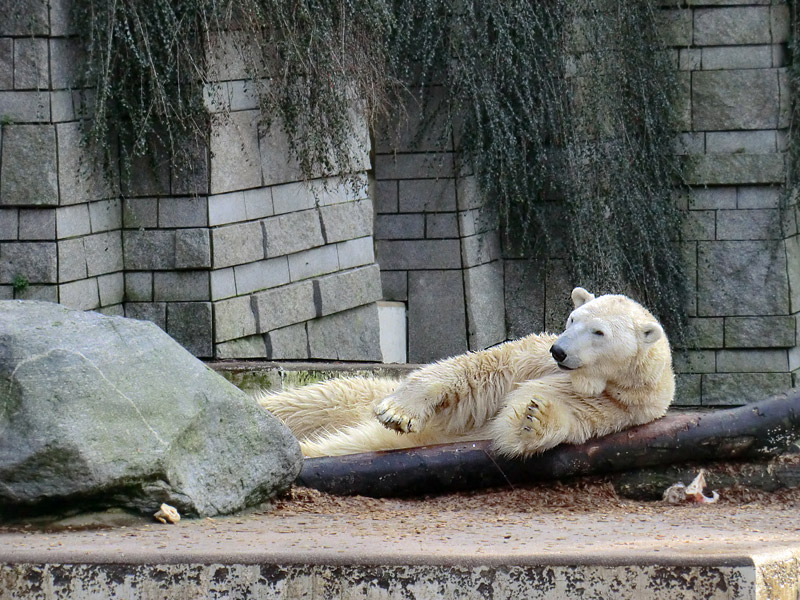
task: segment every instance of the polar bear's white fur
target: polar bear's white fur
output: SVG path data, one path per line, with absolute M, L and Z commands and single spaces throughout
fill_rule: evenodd
M 385 378 L 341 378 L 273 394 L 261 394 L 257 400 L 290 427 L 300 440 L 305 457 L 335 455 L 491 438 L 498 452 L 507 456 L 525 456 L 546 450 L 564 442 L 577 443 L 662 417 L 673 399 L 674 381 L 669 344 L 658 321 L 642 306 L 621 294 L 596 297 L 580 287 L 572 291 L 574 309 L 561 336 L 546 334 L 532 335 L 485 350 L 461 355 L 420 368 L 401 381 Z

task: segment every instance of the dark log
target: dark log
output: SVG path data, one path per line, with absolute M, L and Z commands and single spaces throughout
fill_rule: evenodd
M 800 390 L 795 390 L 738 408 L 702 413 L 681 413 L 669 415 L 657 421 L 576 445 L 562 445 L 542 454 L 524 459 L 508 459 L 495 455 L 488 441 L 448 444 L 400 450 L 306 459 L 296 484 L 339 495 L 362 495 L 376 497 L 418 496 L 566 478 L 573 476 L 608 473 L 674 463 L 766 457 L 780 453 L 791 447 L 800 436 Z

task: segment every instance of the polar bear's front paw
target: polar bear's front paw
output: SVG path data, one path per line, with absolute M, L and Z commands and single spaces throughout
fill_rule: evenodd
M 404 433 L 419 432 L 424 423 L 424 419 L 421 415 L 413 414 L 406 408 L 402 406 L 390 396 L 378 403 L 373 410 L 375 417 L 386 427 Z
M 525 416 L 522 422 L 522 430 L 524 435 L 539 437 L 543 436 L 548 427 L 548 410 L 551 404 L 548 400 L 539 398 L 532 398 L 526 407 Z

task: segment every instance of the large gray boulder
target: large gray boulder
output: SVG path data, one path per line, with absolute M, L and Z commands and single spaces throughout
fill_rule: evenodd
M 0 514 L 10 516 L 22 509 L 61 511 L 68 508 L 86 509 L 107 506 L 124 506 L 144 512 L 154 512 L 163 501 L 176 507 L 183 514 L 206 516 L 230 513 L 261 502 L 290 486 L 303 464 L 298 444 L 287 428 L 250 398 L 200 362 L 152 323 L 77 311 L 47 302 L 0 301 Z

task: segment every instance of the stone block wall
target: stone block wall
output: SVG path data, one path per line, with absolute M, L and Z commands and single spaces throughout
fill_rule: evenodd
M 26 0 L 16 3 L 19 18 L 0 22 L 0 298 L 37 298 L 155 322 L 197 356 L 222 358 L 319 359 L 377 361 L 381 359 L 376 301 L 381 297 L 380 275 L 373 249 L 373 213 L 365 171 L 369 168 L 368 141 L 357 148 L 360 172 L 348 178 L 326 173 L 307 183 L 291 158 L 285 136 L 277 127 L 263 128 L 255 97 L 248 89 L 243 64 L 226 37 L 212 41 L 212 71 L 218 83 L 208 88 L 207 105 L 213 114 L 206 147 L 197 149 L 196 175 L 183 177 L 142 160 L 129 182 L 110 183 L 90 168 L 93 160 L 82 152 L 75 61 L 77 45 L 68 28 L 69 0 Z

